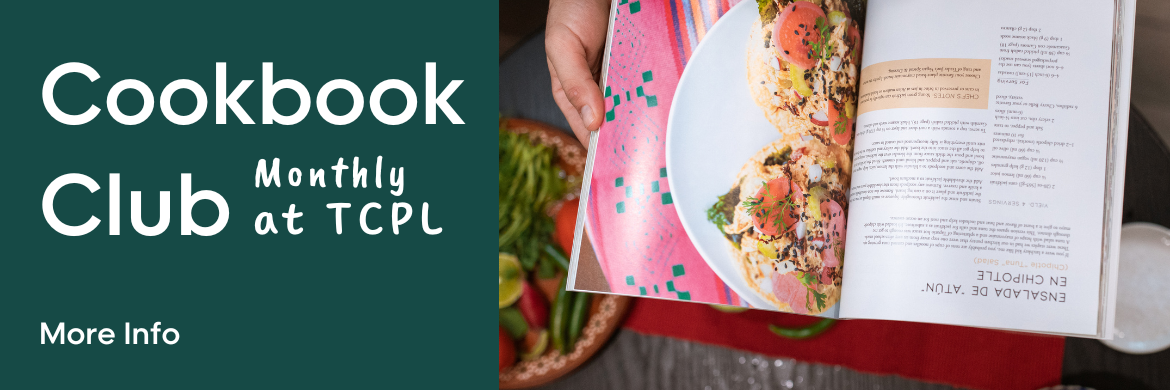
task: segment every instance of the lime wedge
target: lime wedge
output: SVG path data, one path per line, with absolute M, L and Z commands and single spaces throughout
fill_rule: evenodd
M 537 359 L 546 351 L 549 344 L 550 335 L 547 329 L 544 329 L 532 336 L 532 332 L 528 333 L 523 341 L 524 350 L 521 354 L 521 359 L 525 361 L 529 361 Z
M 844 23 L 848 21 L 848 17 L 844 13 L 840 11 L 831 11 L 827 16 L 831 25 L 838 25 Z
M 762 241 L 757 241 L 757 249 L 761 254 L 770 259 L 777 259 L 778 255 L 777 251 L 770 245 Z
M 519 299 L 523 291 L 523 271 L 518 258 L 510 254 L 499 253 L 499 308 L 504 308 L 510 306 Z
M 808 97 L 812 95 L 812 90 L 805 79 L 806 71 L 795 66 L 789 66 L 789 77 L 793 84 L 793 89 L 802 96 Z

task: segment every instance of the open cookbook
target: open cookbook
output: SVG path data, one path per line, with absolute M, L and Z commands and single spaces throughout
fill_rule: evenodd
M 602 72 L 606 122 L 591 138 L 568 282 L 569 289 L 748 307 L 828 317 L 914 321 L 1112 339 L 1135 11 L 1134 0 L 1035 1 L 839 0 L 615 0 Z

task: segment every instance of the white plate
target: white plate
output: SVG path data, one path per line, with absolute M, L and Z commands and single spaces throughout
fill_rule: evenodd
M 666 162 L 671 192 L 682 224 L 692 242 L 714 272 L 751 306 L 776 310 L 776 306 L 750 287 L 740 272 L 728 249 L 729 245 L 717 227 L 706 219 L 706 212 L 720 196 L 727 192 L 742 166 L 765 145 L 780 138 L 780 134 L 750 97 L 747 84 L 746 65 L 746 47 L 752 26 L 759 17 L 755 2 L 744 1 L 732 8 L 709 31 L 693 53 L 680 79 L 669 115 L 666 139 Z M 821 315 L 828 317 L 837 317 L 838 306 L 834 305 Z
M 1121 230 L 1117 295 L 1117 306 L 1114 339 L 1101 341 L 1108 346 L 1122 352 L 1134 354 L 1147 354 L 1167 349 L 1170 345 L 1170 229 L 1151 223 L 1130 223 L 1123 226 Z

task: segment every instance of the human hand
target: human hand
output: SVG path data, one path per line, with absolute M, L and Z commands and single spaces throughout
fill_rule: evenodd
M 596 131 L 601 125 L 605 107 L 598 83 L 603 52 L 608 26 L 609 0 L 551 0 L 545 33 L 545 51 L 551 77 L 551 86 L 554 99 L 569 123 L 574 133 L 584 145 L 588 145 L 589 131 Z

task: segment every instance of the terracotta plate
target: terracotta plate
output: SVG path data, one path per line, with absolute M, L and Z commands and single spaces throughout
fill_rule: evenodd
M 595 294 L 588 320 L 573 350 L 567 355 L 562 355 L 557 351 L 550 350 L 539 358 L 531 361 L 519 361 L 509 370 L 499 374 L 500 389 L 515 389 L 533 387 L 547 383 L 567 374 L 579 366 L 600 350 L 620 325 L 632 302 L 632 298 L 623 296 Z M 517 133 L 528 134 L 540 143 L 556 147 L 558 158 L 557 164 L 570 175 L 581 177 L 585 166 L 587 151 L 573 136 L 558 129 L 542 123 L 523 119 L 507 119 L 508 130 Z M 579 195 L 579 186 L 576 191 L 573 196 Z

